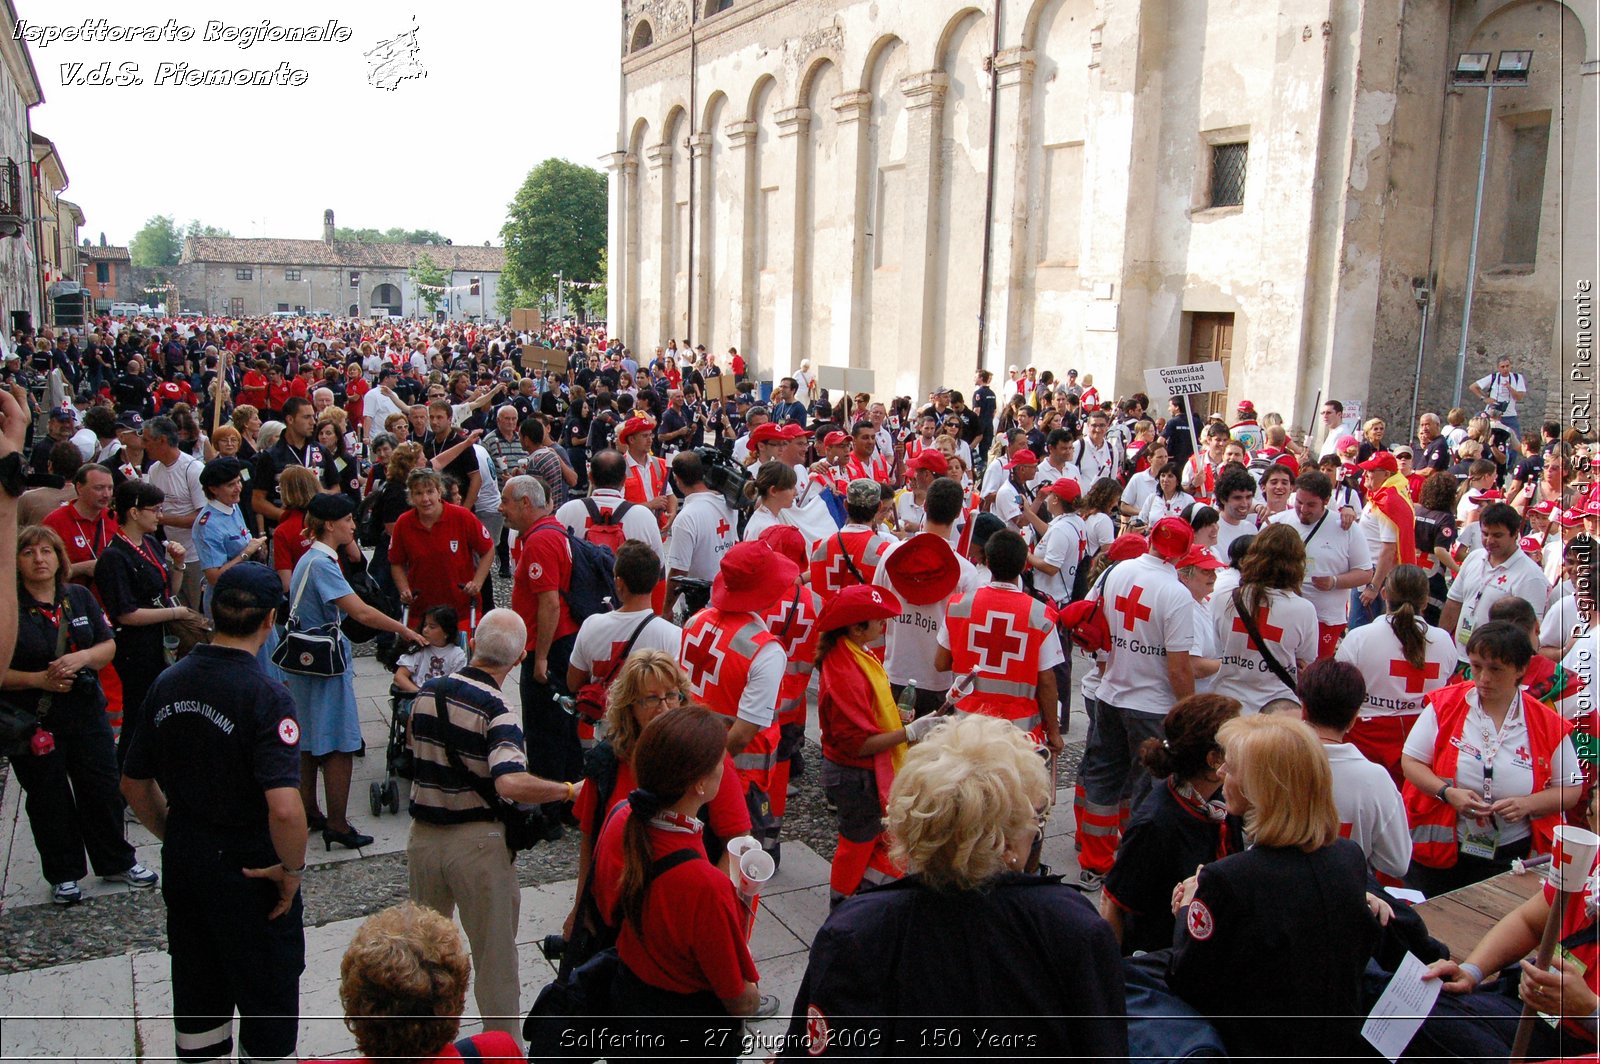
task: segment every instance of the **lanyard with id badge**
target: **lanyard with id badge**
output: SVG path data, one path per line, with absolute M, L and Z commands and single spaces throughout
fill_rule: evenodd
M 1493 786 L 1494 764 L 1510 730 L 1521 718 L 1520 694 L 1507 714 L 1497 733 L 1491 736 L 1487 726 L 1483 727 L 1481 756 L 1483 764 L 1482 796 L 1485 802 L 1492 804 L 1494 800 Z M 1483 859 L 1494 859 L 1500 833 L 1495 817 L 1491 815 L 1486 822 L 1472 820 L 1463 828 L 1459 847 L 1461 854 Z

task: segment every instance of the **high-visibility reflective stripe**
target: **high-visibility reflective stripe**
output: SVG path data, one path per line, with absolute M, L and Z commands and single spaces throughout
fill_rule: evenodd
M 959 619 L 971 617 L 973 604 L 973 593 L 970 593 L 947 605 L 947 620 L 952 618 Z
M 1120 833 L 1120 825 L 1115 822 L 1109 825 L 1099 825 L 1086 820 L 1078 826 L 1081 833 L 1094 836 L 1112 836 Z
M 1119 816 L 1120 806 L 1099 804 L 1089 801 L 1085 795 L 1082 804 L 1082 808 L 1087 815 L 1103 817 L 1109 819 Z
M 980 674 L 975 680 L 972 688 L 973 694 L 990 694 L 1005 697 L 1014 697 L 1035 700 L 1037 696 L 1037 684 L 988 678 Z
M 1420 824 L 1412 828 L 1411 837 L 1414 845 L 1421 844 L 1454 844 L 1456 840 L 1456 830 L 1454 826 L 1445 826 L 1426 824 Z
M 1042 722 L 1040 715 L 1036 712 L 1030 715 L 1021 717 L 1009 716 L 1001 712 L 984 713 L 969 709 L 957 708 L 954 713 L 961 716 L 982 715 L 991 716 L 1009 721 L 1025 732 L 1030 732 L 1040 727 Z M 1004 707 L 995 706 L 997 710 Z
M 758 771 L 769 770 L 776 762 L 776 751 L 770 750 L 765 752 L 743 753 L 734 755 L 733 759 L 735 768 L 741 771 Z
M 175 1032 L 175 1047 L 183 1052 L 208 1048 L 232 1039 L 233 1023 L 229 1021 L 207 1031 L 195 1033 Z
M 869 864 L 862 876 L 862 884 L 879 885 L 892 882 L 899 877 L 873 867 Z

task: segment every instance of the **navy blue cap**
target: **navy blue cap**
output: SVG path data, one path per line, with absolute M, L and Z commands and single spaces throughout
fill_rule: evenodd
M 280 576 L 266 565 L 256 562 L 242 562 L 228 568 L 219 576 L 213 591 L 213 600 L 228 597 L 230 592 L 237 593 L 247 600 L 242 605 L 253 608 L 275 608 L 287 601 Z

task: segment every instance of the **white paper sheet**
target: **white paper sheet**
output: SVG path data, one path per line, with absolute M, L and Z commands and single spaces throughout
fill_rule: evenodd
M 1397 1061 L 1431 1011 L 1442 988 L 1442 980 L 1423 981 L 1422 976 L 1427 969 L 1426 965 L 1413 955 L 1408 953 L 1371 1012 L 1362 1030 L 1363 1037 L 1382 1055 L 1392 1062 Z

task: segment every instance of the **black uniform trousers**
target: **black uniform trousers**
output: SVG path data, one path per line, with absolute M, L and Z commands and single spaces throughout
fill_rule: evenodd
M 112 875 L 128 870 L 135 862 L 135 851 L 123 836 L 123 808 L 115 748 L 110 726 L 102 709 L 46 720 L 57 745 L 54 751 L 42 756 L 25 755 L 11 759 L 12 768 L 26 795 L 25 809 L 45 878 L 53 884 L 81 880 L 91 864 L 97 875 Z
M 548 658 L 548 683 L 540 683 L 533 678 L 534 659 L 531 652 L 523 661 L 520 677 L 524 735 L 528 768 L 533 775 L 550 780 L 565 781 L 580 779 L 583 772 L 583 753 L 577 730 L 577 719 L 561 707 L 557 698 L 571 693 L 566 690 L 566 675 L 576 638 L 576 633 L 552 640 Z M 544 807 L 547 815 L 555 814 L 564 803 L 549 803 Z
M 150 687 L 166 667 L 162 637 L 163 629 L 162 625 L 125 626 L 118 631 L 113 665 L 123 686 L 123 723 L 115 745 L 116 765 L 120 768 L 125 761 L 128 747 L 134 732 L 143 719 L 145 698 Z
M 269 922 L 266 917 L 277 901 L 277 886 L 270 881 L 245 878 L 242 868 L 271 866 L 279 861 L 268 839 L 252 846 L 235 839 L 215 839 L 170 823 L 163 850 L 163 893 L 166 905 L 176 1043 L 180 1061 L 207 1061 L 228 1056 L 233 1048 L 233 1013 L 239 1013 L 239 1058 L 257 1060 L 294 1059 L 299 1023 L 299 979 L 304 967 L 303 905 L 298 894 L 288 912 Z

